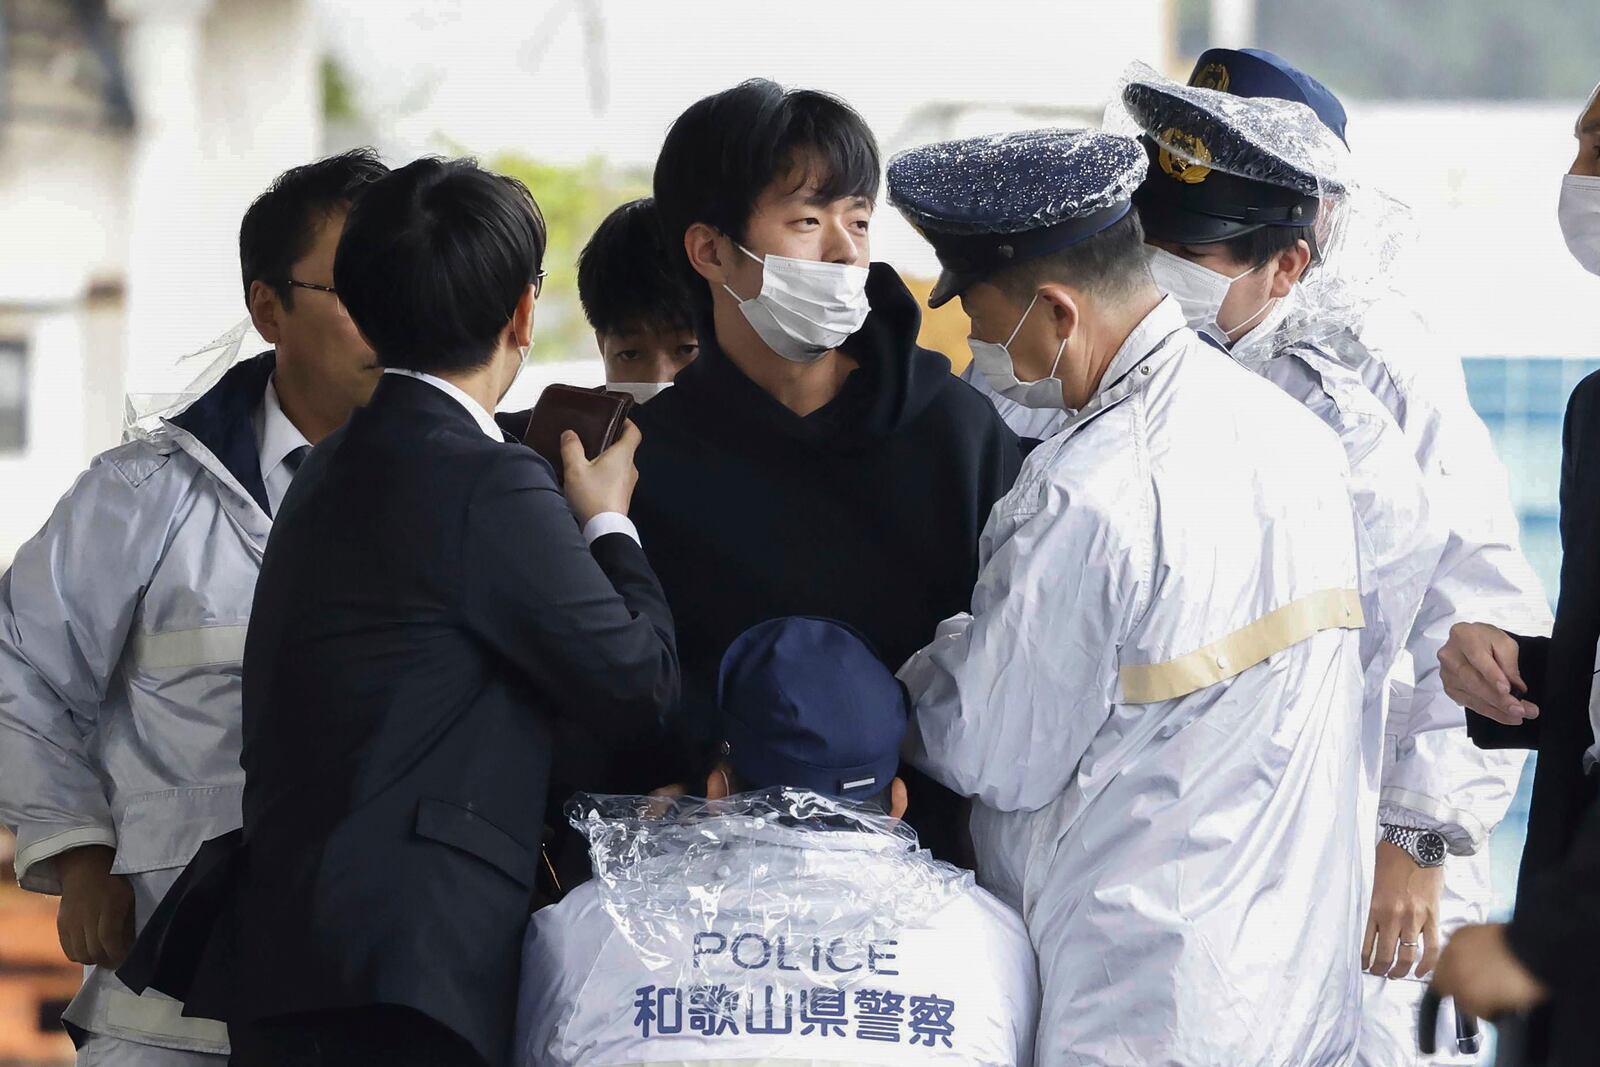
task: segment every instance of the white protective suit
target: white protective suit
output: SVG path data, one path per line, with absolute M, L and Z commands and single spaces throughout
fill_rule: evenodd
M 1383 617 L 1367 621 L 1394 631 L 1383 640 L 1402 652 L 1390 677 L 1381 769 L 1380 820 L 1440 831 L 1450 848 L 1440 912 L 1440 933 L 1444 938 L 1465 922 L 1485 922 L 1493 899 L 1487 842 L 1515 794 L 1526 753 L 1477 750 L 1466 734 L 1463 712 L 1443 692 L 1436 655 L 1456 622 L 1482 619 L 1522 634 L 1549 634 L 1552 620 L 1543 592 L 1521 550 L 1504 474 L 1485 427 L 1469 404 L 1458 357 L 1432 349 L 1414 317 L 1396 314 L 1391 280 L 1414 232 L 1408 209 L 1354 178 L 1349 151 L 1304 108 L 1278 101 L 1231 102 L 1235 109 L 1264 108 L 1265 121 L 1250 131 L 1257 145 L 1314 163 L 1329 187 L 1317 229 L 1320 261 L 1264 324 L 1235 345 L 1233 353 L 1304 401 L 1342 436 L 1356 479 L 1356 512 L 1374 535 L 1367 583 L 1384 603 Z M 1425 981 L 1414 977 L 1393 981 L 1368 976 L 1361 1061 L 1367 1067 L 1392 1067 L 1420 1063 L 1415 1044 L 1416 1009 Z M 1414 469 L 1408 475 L 1362 443 L 1373 416 L 1351 412 L 1377 404 L 1396 424 L 1379 436 L 1401 439 Z M 1421 479 L 1432 531 L 1411 527 L 1408 502 Z M 1326 388 L 1307 390 L 1294 363 L 1310 368 Z M 1133 118 L 1115 107 L 1107 112 L 1107 125 L 1117 126 Z M 1418 587 L 1414 568 L 1432 556 L 1432 570 Z M 1472 1062 L 1450 1052 L 1434 1062 Z M 1383 663 L 1369 659 L 1369 684 Z M 1193 97 L 1207 98 L 1206 90 L 1183 89 Z M 1378 644 L 1376 631 L 1368 636 L 1368 651 Z M 1314 403 L 1319 392 L 1337 403 Z M 1454 1029 L 1447 1008 L 1442 1027 Z M 1151 80 L 1136 68 L 1132 80 Z
M 1445 938 L 1462 925 L 1489 921 L 1494 895 L 1488 838 L 1504 817 L 1516 793 L 1526 754 L 1517 750 L 1479 750 L 1466 737 L 1462 710 L 1444 693 L 1436 656 L 1457 621 L 1485 621 L 1523 635 L 1549 635 L 1553 620 L 1542 586 L 1523 553 L 1505 472 L 1485 426 L 1469 403 L 1459 357 L 1430 349 L 1420 328 L 1379 308 L 1358 332 L 1346 330 L 1324 339 L 1319 346 L 1353 371 L 1397 421 L 1427 485 L 1432 513 L 1446 535 L 1444 550 L 1405 646 L 1411 662 L 1392 681 L 1390 726 L 1386 731 L 1383 806 L 1429 814 L 1451 843 L 1441 904 L 1440 935 Z M 1426 981 L 1414 978 L 1391 981 L 1369 977 L 1360 1063 L 1368 1067 L 1398 1067 L 1424 1063 L 1473 1063 L 1477 1058 L 1442 1052 L 1425 1062 L 1415 1050 L 1415 1016 Z
M 621 820 L 596 811 L 574 822 L 590 834 L 598 877 L 534 916 L 526 938 L 514 1067 L 722 1064 L 758 1065 L 935 1064 L 1007 1067 L 1030 1065 L 1039 991 L 1033 952 L 1018 915 L 974 884 L 970 875 L 935 861 L 896 820 L 804 791 L 772 790 L 711 802 L 679 800 L 672 811 Z M 619 804 L 646 810 L 663 802 L 644 798 L 595 798 L 614 814 Z
M 53 857 L 72 848 L 95 843 L 115 848 L 114 874 L 127 875 L 134 893 L 136 927 L 142 926 L 203 841 L 241 825 L 241 661 L 256 579 L 271 524 L 269 516 L 214 451 L 226 441 L 257 459 L 249 413 L 259 404 L 273 364 L 267 355 L 238 365 L 189 411 L 213 436 L 211 443 L 171 422 L 97 457 L 0 580 L 0 820 L 18 832 L 16 870 L 22 887 L 44 893 L 60 892 Z M 226 1028 L 216 1021 L 181 1017 L 180 1004 L 152 990 L 136 997 L 109 971 L 93 967 L 64 1017 L 85 1031 L 142 1045 L 220 1055 L 228 1053 Z
M 1026 461 L 1015 487 L 993 510 L 981 542 L 981 570 L 971 614 L 954 617 L 899 672 L 918 706 L 908 747 L 912 760 L 959 793 L 978 798 L 973 827 L 982 878 L 1019 903 L 1040 959 L 1043 999 L 1036 1059 L 1040 1064 L 1211 1067 L 1318 1067 L 1351 1063 L 1359 1030 L 1359 943 L 1374 826 L 1348 814 L 1372 804 L 1362 765 L 1363 702 L 1356 532 L 1349 501 L 1348 466 L 1336 438 L 1307 411 L 1186 329 L 1178 303 L 1168 297 L 1136 328 L 1109 366 L 1096 397 Z

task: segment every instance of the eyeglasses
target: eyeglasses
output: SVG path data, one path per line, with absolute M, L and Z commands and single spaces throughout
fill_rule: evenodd
M 335 287 L 289 279 L 286 285 L 296 288 L 301 288 L 326 293 L 337 296 Z M 532 281 L 536 298 L 540 296 L 543 282 L 547 275 L 546 271 L 540 270 L 535 275 Z

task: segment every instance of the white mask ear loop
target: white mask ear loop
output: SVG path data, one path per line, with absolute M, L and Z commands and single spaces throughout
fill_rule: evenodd
M 1009 344 L 1015 339 L 1027 317 L 1039 299 L 1037 291 L 1027 309 L 1005 344 L 1009 356 Z M 1046 380 L 1054 377 L 1064 352 L 1067 339 L 1063 338 L 1058 348 L 1057 354 L 1048 373 L 1040 381 Z
M 1024 313 L 1019 319 L 1011 334 L 1004 343 L 1002 347 L 1006 348 L 1009 355 L 1009 346 L 1015 339 L 1031 311 L 1037 302 L 1038 296 L 1037 291 Z
M 1237 342 L 1257 322 L 1266 315 L 1278 298 L 1269 296 L 1262 306 L 1253 314 L 1231 329 L 1223 330 L 1229 345 Z M 1230 280 L 1230 289 L 1232 283 L 1250 275 L 1265 267 L 1270 260 L 1263 262 L 1236 276 Z
M 716 770 L 718 775 L 722 778 L 724 785 L 724 789 L 725 797 L 733 795 L 731 785 L 731 781 L 726 772 L 719 766 Z
M 755 262 L 765 267 L 765 262 L 763 258 L 756 255 L 734 240 L 734 247 Z M 746 299 L 742 297 L 726 283 L 722 283 L 722 288 L 738 302 L 744 303 Z

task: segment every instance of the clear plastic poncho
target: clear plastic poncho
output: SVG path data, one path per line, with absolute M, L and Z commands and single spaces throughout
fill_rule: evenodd
M 1267 98 L 1249 98 L 1173 82 L 1141 63 L 1126 70 L 1103 119 L 1106 131 L 1151 139 L 1165 165 L 1198 175 L 1210 170 L 1294 188 L 1319 197 L 1320 207 L 1312 226 L 1316 237 L 1314 259 L 1296 287 L 1272 309 L 1259 326 L 1234 346 L 1234 354 L 1244 362 L 1260 361 L 1302 343 L 1325 348 L 1359 331 L 1369 312 L 1379 303 L 1398 303 L 1399 259 L 1416 241 L 1417 228 L 1410 208 L 1362 179 L 1358 162 L 1342 141 L 1303 103 Z
M 212 387 L 240 358 L 241 351 L 253 352 L 260 350 L 253 345 L 246 349 L 246 340 L 257 338 L 250 318 L 246 318 L 208 344 L 178 358 L 169 374 L 180 381 L 186 371 L 195 376 L 176 390 L 126 394 L 122 440 L 146 439 L 161 426 L 162 421 L 181 412 Z M 262 341 L 262 348 L 271 347 Z
M 859 965 L 903 928 L 919 926 L 973 885 L 971 874 L 934 859 L 905 824 L 877 809 L 797 789 L 776 788 L 719 799 L 578 795 L 566 806 L 570 822 L 588 838 L 600 902 L 622 936 L 663 984 L 716 985 L 737 992 L 771 980 L 770 962 L 797 982 L 842 990 L 865 978 L 871 968 Z

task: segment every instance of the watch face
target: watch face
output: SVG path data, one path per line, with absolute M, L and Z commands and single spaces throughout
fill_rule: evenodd
M 1445 842 L 1441 835 L 1433 832 L 1424 832 L 1418 835 L 1416 846 L 1417 856 L 1423 864 L 1431 866 L 1442 864 L 1446 855 L 1446 847 Z

